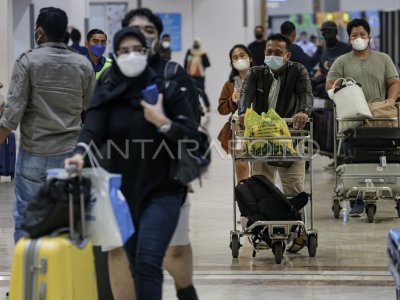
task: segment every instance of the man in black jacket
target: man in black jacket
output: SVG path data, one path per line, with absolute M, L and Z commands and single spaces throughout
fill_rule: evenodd
M 303 128 L 313 107 L 313 98 L 310 80 L 307 70 L 303 65 L 290 61 L 290 54 L 289 49 L 291 42 L 287 37 L 281 34 L 275 34 L 270 36 L 267 40 L 265 55 L 266 66 L 253 67 L 243 83 L 239 103 L 239 115 L 244 115 L 246 109 L 253 105 L 253 109 L 258 113 L 267 112 L 269 108 L 274 108 L 279 115 L 283 118 L 293 118 L 293 128 L 298 129 Z M 304 161 L 295 161 L 289 168 L 277 167 L 261 162 L 254 162 L 252 175 L 265 175 L 271 182 L 275 182 L 275 173 L 279 172 L 283 188 L 285 194 L 298 194 L 304 190 L 304 182 L 305 170 Z
M 242 120 L 246 109 L 252 106 L 257 113 L 267 112 L 269 108 L 274 108 L 279 115 L 283 118 L 293 118 L 293 128 L 298 129 L 303 128 L 313 107 L 313 98 L 311 85 L 309 76 L 306 68 L 299 63 L 289 61 L 291 56 L 289 49 L 291 42 L 287 36 L 280 34 L 272 34 L 267 40 L 265 54 L 265 60 L 266 66 L 253 67 L 244 81 L 242 87 L 238 107 L 238 112 Z M 291 165 L 281 166 L 274 166 L 268 163 L 260 161 L 254 161 L 252 167 L 252 174 L 264 176 L 273 183 L 275 183 L 275 176 L 278 171 L 283 188 L 284 194 L 297 194 L 304 191 L 305 161 L 301 160 L 296 160 Z M 292 252 L 297 252 L 303 248 L 306 244 L 306 235 L 301 235 L 294 238 L 287 247 L 287 251 Z

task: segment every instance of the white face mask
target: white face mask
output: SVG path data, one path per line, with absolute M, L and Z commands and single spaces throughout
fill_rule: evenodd
M 236 70 L 241 71 L 249 69 L 250 65 L 250 61 L 249 58 L 245 58 L 247 59 L 240 59 L 233 63 L 233 66 Z
M 357 38 L 357 39 L 350 41 L 352 46 L 355 50 L 362 51 L 368 48 L 369 40 L 370 39 Z
M 166 41 L 163 41 L 162 44 L 163 48 L 169 48 L 170 46 L 170 42 Z
M 40 28 L 39 26 L 34 32 L 34 37 L 36 45 L 40 45 L 39 40 L 40 42 L 40 36 L 36 37 L 36 34 Z
M 128 77 L 135 77 L 139 75 L 143 72 L 147 65 L 147 56 L 136 52 L 132 52 L 128 54 L 123 54 L 117 57 L 114 56 L 116 62 L 119 68 L 124 75 Z

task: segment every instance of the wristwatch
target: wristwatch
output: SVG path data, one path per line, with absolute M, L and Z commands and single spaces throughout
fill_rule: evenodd
M 158 128 L 159 130 L 159 132 L 164 133 L 168 132 L 170 130 L 172 123 L 173 122 L 169 122 L 165 124 L 164 124 Z

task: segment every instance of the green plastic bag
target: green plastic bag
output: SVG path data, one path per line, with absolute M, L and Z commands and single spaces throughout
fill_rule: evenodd
M 260 138 L 253 140 L 246 140 L 244 144 L 244 152 L 246 155 L 265 156 L 282 156 L 295 155 L 296 153 L 291 139 L 268 139 L 268 137 L 291 137 L 290 132 L 285 120 L 280 117 L 275 111 L 274 109 L 270 108 L 267 113 L 257 114 L 254 110 L 249 108 L 246 112 L 244 121 L 245 127 L 244 137 Z

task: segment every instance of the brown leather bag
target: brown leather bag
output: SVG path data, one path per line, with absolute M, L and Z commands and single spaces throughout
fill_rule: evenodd
M 217 138 L 220 142 L 221 143 L 221 147 L 229 154 L 230 153 L 230 149 L 229 144 L 231 143 L 229 142 L 232 138 L 231 122 L 226 122 L 219 133 Z
M 391 101 L 384 100 L 380 99 L 374 99 L 369 101 L 368 105 L 372 114 L 374 118 L 399 118 L 399 109 L 397 105 Z M 398 121 L 394 121 L 366 120 L 364 127 L 398 127 Z

